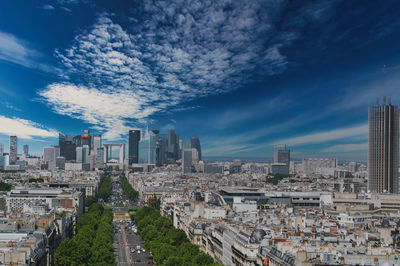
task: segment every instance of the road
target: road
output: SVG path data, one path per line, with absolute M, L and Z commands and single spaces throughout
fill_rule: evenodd
M 143 253 L 143 241 L 141 237 L 137 234 L 133 232 L 132 227 L 128 221 L 120 220 L 114 219 L 114 244 L 115 252 L 117 259 L 117 266 L 136 265 L 148 265 L 150 261 L 153 261 L 151 254 L 147 250 Z M 119 178 L 114 177 L 113 182 L 111 202 L 115 205 L 124 205 L 124 207 L 113 207 L 113 213 L 117 213 L 119 217 L 123 217 L 129 210 L 127 205 L 125 196 L 123 195 L 122 188 L 119 182 Z M 137 247 L 140 246 L 140 250 L 138 252 Z M 127 220 L 130 218 L 125 218 Z M 122 219 L 124 218 L 117 218 Z

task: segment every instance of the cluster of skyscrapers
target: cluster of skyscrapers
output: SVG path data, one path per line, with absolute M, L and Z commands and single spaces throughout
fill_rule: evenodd
M 201 150 L 200 141 L 197 136 L 192 136 L 190 141 L 184 141 L 180 139 L 178 134 L 176 134 L 175 130 L 170 129 L 167 134 L 162 134 L 157 130 L 151 130 L 148 126 L 144 132 L 137 130 L 129 130 L 129 144 L 128 165 L 131 166 L 135 164 L 152 164 L 158 166 L 175 163 L 179 160 L 182 160 L 182 167 L 184 172 L 191 172 L 193 164 L 198 163 L 201 159 Z

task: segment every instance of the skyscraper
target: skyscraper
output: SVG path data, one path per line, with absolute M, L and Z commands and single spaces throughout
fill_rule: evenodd
M 56 168 L 56 158 L 60 156 L 60 148 L 57 146 L 50 146 L 44 148 L 43 159 L 48 166 L 48 169 L 51 170 L 55 170 Z
M 168 158 L 173 160 L 177 160 L 178 159 L 178 155 L 179 145 L 178 146 L 179 141 L 177 136 L 174 130 L 170 129 L 168 132 Z
M 197 150 L 197 157 L 200 162 L 202 159 L 201 150 L 200 141 L 198 137 L 196 136 L 191 136 L 191 148 L 193 148 Z
M 191 143 L 189 142 L 184 141 L 183 143 L 182 141 L 182 169 L 183 173 L 191 173 L 192 167 L 192 152 Z
M 11 165 L 15 165 L 17 160 L 17 136 L 10 136 L 10 146 L 9 163 Z
M 289 165 L 290 161 L 290 150 L 287 150 L 285 144 L 278 144 L 274 146 L 275 151 L 274 152 L 274 163 L 282 163 L 288 165 Z
M 128 153 L 129 151 L 128 158 L 128 164 L 131 165 L 139 162 L 139 148 L 140 134 L 141 134 L 140 130 L 129 130 L 129 140 Z
M 377 105 L 369 107 L 368 119 L 369 125 L 369 139 L 368 162 L 368 187 L 371 192 L 382 193 L 398 193 L 399 189 L 398 178 L 399 152 L 399 115 L 398 106 L 393 106 L 389 98 L 389 104 L 386 104 L 386 99 L 384 96 L 382 105 L 379 104 L 379 100 L 377 100 Z
M 76 145 L 71 136 L 67 135 L 62 135 L 64 134 L 59 133 L 59 138 L 60 156 L 66 157 L 64 158 L 67 160 L 76 160 Z
M 97 154 L 98 149 L 101 148 L 102 144 L 102 136 L 98 134 L 94 134 L 94 136 L 93 134 L 91 140 L 92 142 L 91 146 L 92 152 L 90 153 L 94 154 Z
M 23 144 L 23 151 L 25 156 L 27 157 L 29 154 L 29 147 L 26 143 L 24 146 Z
M 0 156 L 2 156 L 4 152 L 4 144 L 2 143 L 0 143 Z

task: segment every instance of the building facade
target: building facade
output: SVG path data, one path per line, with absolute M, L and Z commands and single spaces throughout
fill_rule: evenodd
M 398 106 L 393 106 L 390 101 L 387 105 L 385 97 L 381 106 L 378 99 L 376 106 L 369 106 L 368 122 L 369 120 L 369 138 L 368 161 L 368 173 L 369 177 L 368 182 L 369 189 L 371 192 L 384 193 L 398 193 L 399 189 L 398 178 L 399 152 L 399 117 Z

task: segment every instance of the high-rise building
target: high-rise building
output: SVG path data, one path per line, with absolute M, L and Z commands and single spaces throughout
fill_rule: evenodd
M 83 151 L 82 147 L 76 147 L 76 162 L 79 163 L 83 163 Z
M 4 144 L 2 143 L 0 143 L 0 156 L 3 155 L 4 151 Z
M 199 138 L 196 136 L 191 136 L 191 148 L 193 148 L 197 150 L 197 155 L 198 161 L 201 161 L 202 160 L 201 147 Z
M 160 166 L 166 163 L 166 158 L 168 142 L 167 137 L 165 134 L 158 134 L 156 138 L 157 139 L 156 144 L 156 166 Z
M 290 150 L 286 149 L 286 145 L 284 144 L 278 144 L 274 146 L 275 151 L 274 152 L 274 163 L 281 163 L 289 165 L 290 163 Z
M 56 158 L 60 156 L 60 148 L 57 146 L 50 146 L 44 148 L 43 158 L 44 162 L 48 165 L 48 169 L 51 170 L 55 170 L 56 168 Z
M 192 149 L 190 148 L 185 149 L 185 147 L 182 151 L 182 169 L 183 173 L 191 173 L 192 169 Z
M 9 148 L 10 146 L 9 152 L 10 150 L 9 157 L 9 164 L 11 165 L 15 165 L 17 160 L 17 136 L 10 136 L 10 141 Z
M 76 147 L 78 147 L 82 146 L 82 142 L 81 135 L 76 135 L 78 136 L 73 137 L 72 141 L 75 143 Z
M 66 160 L 76 160 L 76 144 L 71 140 L 65 140 L 59 139 L 60 155 L 64 157 L 65 157 Z
M 28 157 L 29 153 L 29 147 L 26 143 L 24 146 L 23 144 L 23 151 L 25 156 Z
M 104 148 L 102 147 L 100 148 L 98 148 L 97 150 L 96 163 L 96 167 L 94 168 L 100 169 L 104 169 Z
M 90 149 L 91 148 L 87 145 L 82 145 L 82 163 L 90 163 L 89 153 Z
M 370 106 L 368 115 L 369 129 L 368 169 L 368 187 L 371 192 L 382 193 L 398 193 L 399 191 L 398 177 L 399 155 L 399 115 L 398 106 L 392 106 L 390 99 L 388 105 L 384 96 L 382 105 L 381 106 L 378 99 L 376 106 Z
M 128 158 L 128 163 L 129 165 L 136 164 L 139 162 L 139 144 L 141 131 L 139 130 L 129 130 L 129 140 L 128 153 L 129 151 Z
M 97 150 L 102 147 L 102 136 L 98 134 L 94 134 L 93 136 L 92 134 L 91 142 L 92 140 L 91 148 L 93 152 L 90 153 L 97 154 Z
M 84 130 L 84 132 L 82 136 L 81 137 L 81 144 L 82 146 L 87 145 L 88 147 L 88 153 L 90 154 L 92 142 L 91 138 L 93 137 L 90 134 L 89 130 Z
M 168 158 L 173 160 L 177 160 L 179 157 L 178 153 L 179 151 L 179 138 L 175 132 L 174 130 L 170 129 L 168 132 Z
M 141 138 L 141 139 L 139 142 L 139 160 L 138 158 L 139 163 L 146 164 L 150 163 L 149 162 L 149 141 L 150 140 Z
M 148 126 L 146 130 L 143 134 L 139 142 L 139 163 L 155 164 L 156 162 L 156 146 L 158 130 L 150 130 Z

